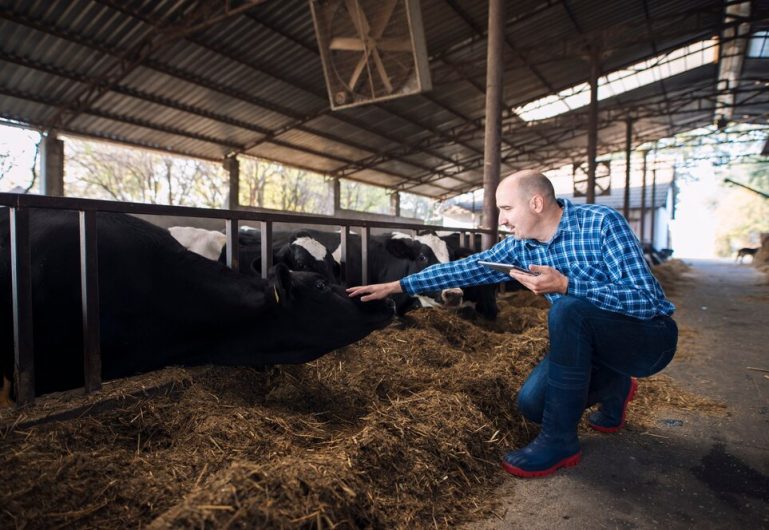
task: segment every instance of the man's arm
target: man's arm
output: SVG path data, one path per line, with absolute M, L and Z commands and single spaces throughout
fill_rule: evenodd
M 405 292 L 411 295 L 453 287 L 503 282 L 511 279 L 510 275 L 495 271 L 476 262 L 480 260 L 509 262 L 512 245 L 508 240 L 504 240 L 492 248 L 457 261 L 433 265 L 418 273 L 407 276 L 398 281 L 380 284 L 353 287 L 346 290 L 350 297 L 362 296 L 361 301 L 381 299 L 393 294 Z
M 600 308 L 642 319 L 651 319 L 662 311 L 668 315 L 673 312 L 673 306 L 665 299 L 664 294 L 656 279 L 652 275 L 644 258 L 638 241 L 627 223 L 617 211 L 604 220 L 601 248 L 610 281 L 605 283 L 571 277 L 568 282 L 567 294 L 585 298 L 592 302 Z

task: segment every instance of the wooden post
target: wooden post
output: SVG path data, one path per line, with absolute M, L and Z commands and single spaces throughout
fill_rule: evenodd
M 503 86 L 502 81 L 503 58 L 504 22 L 504 0 L 489 0 L 487 62 L 487 74 L 485 108 L 484 178 L 483 226 L 493 232 L 483 235 L 483 249 L 489 248 L 495 244 L 498 226 L 498 219 L 495 195 L 500 178 L 501 111 Z

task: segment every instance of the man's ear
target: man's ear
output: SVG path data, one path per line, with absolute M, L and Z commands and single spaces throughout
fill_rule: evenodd
M 530 200 L 530 206 L 532 210 L 536 213 L 541 213 L 544 208 L 544 200 L 542 196 L 538 194 L 534 194 Z
M 387 239 L 385 246 L 386 250 L 395 257 L 401 259 L 408 259 L 415 260 L 417 257 L 417 252 L 413 240 L 399 239 Z

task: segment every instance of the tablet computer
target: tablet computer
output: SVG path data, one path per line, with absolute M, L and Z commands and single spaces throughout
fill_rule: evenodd
M 512 269 L 525 274 L 533 276 L 537 276 L 541 273 L 519 267 L 515 265 L 503 263 L 496 262 L 482 261 L 478 261 L 478 263 L 485 266 L 504 273 L 509 273 Z

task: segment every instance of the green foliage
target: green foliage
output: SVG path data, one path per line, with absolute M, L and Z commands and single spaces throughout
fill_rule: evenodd
M 725 187 L 719 196 L 715 209 L 715 214 L 718 221 L 716 233 L 716 254 L 723 257 L 733 256 L 736 250 L 743 247 L 757 247 L 760 243 L 760 233 L 769 231 L 769 199 L 764 198 L 759 195 L 743 188 L 732 187 Z M 722 177 L 728 176 L 732 180 L 745 183 L 751 187 L 765 192 L 769 191 L 769 177 L 767 173 L 767 164 L 759 164 L 737 165 L 726 168 L 720 172 Z
M 347 180 L 342 180 L 340 187 L 340 207 L 345 209 L 372 213 L 387 214 L 391 214 L 391 194 L 384 188 Z
M 242 205 L 289 211 L 331 215 L 333 208 L 333 184 L 326 178 L 318 174 L 299 169 L 291 168 L 272 162 L 253 158 L 242 158 L 240 164 L 240 201 Z
M 161 204 L 221 208 L 228 194 L 228 183 L 226 175 L 219 165 L 209 162 L 172 156 L 143 150 L 124 148 L 109 144 L 72 140 L 65 141 L 65 195 L 72 196 Z

